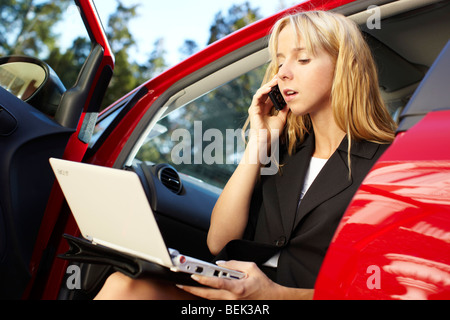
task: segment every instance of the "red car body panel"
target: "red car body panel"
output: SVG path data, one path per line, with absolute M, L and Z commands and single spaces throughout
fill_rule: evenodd
M 331 244 L 317 281 L 315 295 L 315 299 L 450 299 L 450 148 L 442 143 L 444 137 L 450 137 L 450 111 L 437 111 L 428 114 L 423 120 L 407 132 L 398 136 L 392 145 L 385 153 L 364 181 L 345 214 Z

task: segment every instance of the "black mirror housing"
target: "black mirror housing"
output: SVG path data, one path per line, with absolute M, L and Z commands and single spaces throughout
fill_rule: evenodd
M 64 85 L 51 67 L 41 60 L 25 56 L 8 56 L 0 58 L 0 85 L 20 99 L 26 102 L 50 117 L 54 117 L 59 105 L 62 96 L 66 90 Z

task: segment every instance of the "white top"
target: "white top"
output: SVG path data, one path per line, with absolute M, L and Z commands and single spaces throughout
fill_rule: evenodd
M 301 192 L 299 204 L 310 187 L 328 160 L 329 159 L 323 159 L 312 157 L 306 174 L 304 183 L 303 188 Z M 281 252 L 279 252 L 262 265 L 266 266 L 276 268 L 278 264 L 278 260 Z
M 300 196 L 300 200 L 299 204 L 308 190 L 311 185 L 322 169 L 325 165 L 328 160 L 329 159 L 323 159 L 312 157 L 310 163 L 308 170 L 306 174 L 304 183 L 302 191 Z

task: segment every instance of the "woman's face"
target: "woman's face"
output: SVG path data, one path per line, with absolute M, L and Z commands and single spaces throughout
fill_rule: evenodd
M 278 40 L 277 59 L 279 67 L 278 78 L 278 85 L 289 108 L 296 115 L 302 115 L 309 114 L 313 116 L 326 109 L 331 110 L 331 92 L 334 76 L 335 65 L 330 55 L 322 49 L 317 48 L 314 56 L 306 50 L 302 40 L 297 47 L 298 39 L 289 24 L 280 32 Z

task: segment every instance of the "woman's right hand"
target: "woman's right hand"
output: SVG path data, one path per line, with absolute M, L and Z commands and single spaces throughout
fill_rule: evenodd
M 286 123 L 289 110 L 290 108 L 286 107 L 274 114 L 270 113 L 274 105 L 268 95 L 272 88 L 278 84 L 278 78 L 276 75 L 272 80 L 265 84 L 259 89 L 257 91 L 253 97 L 252 103 L 248 111 L 249 113 L 250 128 L 249 143 L 256 143 L 259 151 L 269 151 L 271 143 L 277 139 L 278 139 Z
M 271 151 L 269 146 L 271 138 L 273 140 L 281 133 L 285 125 L 289 109 L 286 107 L 276 115 L 271 115 L 271 110 L 273 105 L 268 95 L 272 87 L 277 84 L 278 79 L 276 78 L 261 87 L 255 94 L 253 98 L 252 104 L 249 109 L 250 131 L 250 135 L 248 144 L 244 154 L 238 166 L 223 190 L 215 206 L 211 216 L 211 222 L 207 240 L 210 251 L 216 256 L 229 241 L 242 238 L 248 221 L 251 199 L 255 185 L 261 173 L 261 168 Z M 278 130 L 277 136 L 270 135 L 270 130 Z

